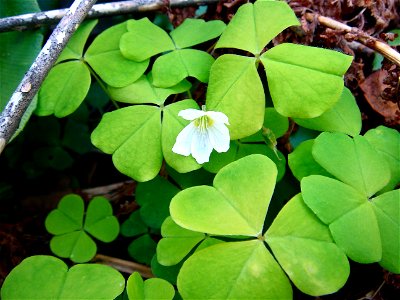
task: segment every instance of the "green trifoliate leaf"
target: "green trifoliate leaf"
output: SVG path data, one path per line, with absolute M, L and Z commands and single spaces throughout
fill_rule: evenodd
M 151 264 L 151 268 L 152 272 L 156 277 L 164 279 L 171 283 L 171 284 L 176 285 L 177 281 L 177 277 L 180 269 L 183 263 L 183 262 L 180 263 L 176 265 L 170 266 L 164 266 L 160 264 L 157 260 L 156 254 L 152 259 Z
M 359 135 L 361 128 L 361 113 L 354 98 L 349 89 L 345 87 L 337 103 L 330 109 L 318 117 L 309 119 L 293 119 L 296 123 L 306 128 L 320 131 L 341 132 L 353 136 Z
M 55 257 L 47 256 L 32 256 L 24 260 L 15 268 L 11 272 L 7 277 L 1 289 L 1 295 L 2 299 L 17 299 L 21 300 L 36 299 L 99 299 L 110 300 L 114 299 L 123 292 L 125 284 L 125 280 L 119 272 L 108 266 L 97 264 L 87 264 L 75 265 L 69 269 L 65 263 Z
M 102 80 L 112 87 L 123 87 L 135 81 L 144 73 L 148 66 L 150 60 L 144 60 L 140 62 L 133 61 L 126 58 L 122 55 L 119 46 L 120 40 L 123 35 L 128 32 L 127 27 L 127 22 L 123 22 L 106 30 L 96 37 L 96 38 L 85 53 L 85 59 Z
M 70 61 L 54 66 L 46 78 L 39 92 L 39 100 L 35 113 L 40 116 L 45 116 L 53 114 L 59 118 L 64 117 L 74 112 L 80 105 L 86 96 L 89 90 L 91 81 L 90 71 L 84 63 L 80 61 Z
M 140 210 L 137 210 L 132 213 L 131 214 L 127 220 L 121 225 L 121 235 L 125 236 L 126 237 L 131 237 L 146 233 L 148 232 L 148 228 L 146 224 L 143 221 L 140 215 Z
M 184 263 L 178 276 L 178 289 L 183 298 L 198 299 L 292 299 L 292 289 L 289 281 L 284 273 L 275 260 L 265 247 L 262 241 L 258 240 L 249 241 L 222 243 L 204 249 L 195 253 Z
M 385 158 L 380 155 L 368 142 L 363 136 L 357 136 L 353 139 L 342 133 L 328 133 L 326 132 L 319 135 L 316 139 L 312 150 L 312 154 L 315 160 L 326 170 L 340 180 L 361 192 L 367 197 L 374 195 L 378 191 L 382 189 L 390 180 L 390 170 Z
M 140 214 L 143 221 L 150 227 L 159 229 L 164 221 L 169 215 L 169 205 L 171 200 L 180 190 L 175 186 L 164 178 L 160 176 L 156 176 L 153 180 L 147 182 L 139 183 L 136 189 L 136 199 L 137 203 L 141 206 L 140 210 Z
M 107 154 L 113 154 L 113 163 L 120 172 L 129 176 L 138 181 L 145 181 L 150 180 L 157 175 L 161 167 L 163 157 L 161 150 L 161 111 L 158 107 L 141 105 L 128 107 L 112 112 L 104 114 L 99 126 L 93 132 L 91 138 L 93 144 Z
M 97 251 L 97 247 L 94 241 L 84 231 L 81 230 L 55 236 L 51 239 L 50 244 L 50 248 L 53 253 L 60 257 L 65 258 L 70 258 L 73 262 L 78 263 L 84 263 L 90 261 L 95 255 Z
M 352 57 L 330 50 L 288 43 L 284 43 L 270 49 L 261 56 L 261 60 L 265 68 L 267 76 L 268 84 L 274 106 L 279 113 L 285 116 L 297 118 L 315 118 L 333 107 L 338 100 L 343 90 L 343 75 L 351 64 Z
M 126 288 L 129 300 L 156 300 L 154 299 L 163 300 L 173 300 L 175 293 L 175 291 L 172 285 L 168 282 L 162 279 L 158 278 L 151 278 L 144 281 L 143 280 L 138 272 L 134 272 L 128 279 Z
M 312 140 L 307 140 L 303 142 L 298 146 L 297 146 L 293 152 L 288 155 L 288 163 L 291 170 L 294 176 L 300 181 L 304 177 L 311 175 L 321 175 L 329 177 L 332 176 L 328 172 L 317 163 L 312 155 L 312 150 L 314 143 L 314 139 L 310 139 Z
M 214 63 L 214 58 L 206 52 L 193 49 L 184 49 L 180 50 L 176 50 L 160 57 L 154 63 L 152 71 L 153 75 L 153 84 L 158 87 L 163 87 L 165 88 L 174 86 L 189 76 L 194 77 L 204 83 L 208 82 L 211 65 Z
M 118 236 L 119 232 L 119 223 L 117 218 L 113 214 L 112 207 L 109 201 L 103 197 L 99 196 L 95 197 L 91 200 L 87 209 L 86 216 L 84 224 L 84 230 L 86 231 L 96 238 L 103 242 L 111 242 Z
M 199 186 L 186 189 L 177 194 L 172 200 L 170 206 L 170 211 L 172 219 L 180 226 L 190 230 L 219 235 L 234 235 L 257 236 L 261 233 L 265 217 L 275 184 L 277 172 L 275 164 L 268 158 L 262 155 L 255 154 L 236 161 L 222 168 L 215 177 L 213 183 L 214 187 L 206 186 Z M 252 205 L 248 205 L 251 201 Z
M 296 25 L 300 25 L 294 13 L 289 6 L 285 2 L 277 1 L 257 1 L 254 5 L 250 3 L 241 6 L 221 36 L 215 48 L 235 48 L 251 52 L 255 55 L 259 55 L 267 44 L 278 34 L 283 30 L 290 26 Z
M 191 231 L 183 228 L 179 226 L 173 221 L 171 217 L 168 217 L 164 222 L 161 229 L 161 233 L 163 238 L 158 242 L 157 247 L 157 259 L 159 263 L 165 266 L 170 266 L 178 264 L 193 248 L 205 238 L 205 234 L 198 232 Z
M 182 110 L 190 108 L 198 109 L 197 103 L 193 100 L 184 100 L 166 106 L 163 111 L 162 142 L 162 149 L 164 157 L 166 161 L 172 168 L 181 173 L 184 173 L 199 169 L 201 167 L 192 156 L 185 156 L 174 153 L 172 149 L 176 141 L 178 135 L 190 122 L 177 115 Z
M 73 35 L 64 49 L 61 53 L 57 61 L 60 62 L 71 59 L 75 59 L 78 60 L 82 58 L 84 47 L 89 36 L 91 32 L 98 22 L 98 20 L 88 20 L 79 25 L 78 29 L 76 31 Z
M 389 271 L 398 274 L 400 273 L 400 221 L 399 217 L 400 213 L 400 190 L 398 189 L 383 194 L 373 199 L 372 205 L 377 218 L 382 242 L 382 258 L 380 262 L 380 265 Z
M 81 197 L 73 194 L 70 194 L 63 197 L 59 203 L 57 209 L 50 212 L 45 221 L 46 230 L 50 233 L 56 235 L 62 234 L 81 229 L 83 224 L 84 208 L 84 203 Z
M 156 252 L 156 248 L 157 244 L 156 243 L 151 237 L 149 234 L 145 234 L 131 242 L 128 248 L 129 255 L 137 261 L 141 263 L 146 263 L 144 264 L 150 265 L 152 258 Z
M 167 51 L 175 49 L 174 43 L 166 32 L 162 29 L 154 24 L 146 18 L 138 20 L 129 20 L 127 26 L 128 32 L 122 35 L 120 42 L 120 49 L 122 53 L 126 58 L 139 62 L 143 61 L 157 54 Z
M 343 249 L 348 256 L 353 260 L 362 263 L 368 263 L 377 262 L 381 260 L 382 253 L 381 240 L 377 219 L 375 215 L 371 204 L 363 193 L 346 184 L 334 179 L 318 175 L 312 175 L 302 179 L 301 184 L 301 188 L 304 200 L 307 205 L 324 223 L 328 224 L 333 238 L 338 246 Z
M 228 116 L 230 125 L 229 127 L 230 135 L 232 140 L 245 137 L 255 133 L 261 129 L 264 120 L 265 100 L 264 90 L 255 65 L 255 59 L 241 56 L 228 54 L 218 58 L 212 66 L 210 76 L 206 102 L 207 110 L 220 111 Z
M 265 235 L 266 241 L 273 251 L 274 255 L 282 267 L 296 286 L 303 292 L 310 295 L 320 295 L 333 293 L 340 289 L 346 282 L 350 270 L 348 261 L 343 251 L 339 249 L 332 239 L 328 227 L 322 223 L 308 207 L 304 203 L 300 194 L 289 201 L 282 209 Z
M 371 145 L 376 149 L 379 154 L 385 158 L 389 165 L 391 172 L 391 178 L 389 182 L 382 191 L 387 191 L 393 189 L 396 185 L 400 183 L 400 147 L 399 149 L 400 141 L 400 134 L 397 130 L 389 128 L 382 126 L 377 127 L 377 128 L 369 130 L 364 136 Z
M 177 49 L 181 49 L 190 47 L 218 37 L 224 30 L 226 26 L 222 21 L 218 20 L 210 21 L 206 22 L 201 19 L 193 19 L 187 18 L 184 22 L 170 33 L 173 40 Z
M 190 82 L 186 80 L 183 80 L 176 85 L 172 87 L 166 88 L 160 88 L 153 85 L 152 80 L 152 76 L 150 72 L 147 76 L 143 75 L 138 80 L 131 84 L 125 87 L 120 88 L 108 87 L 109 92 L 112 98 L 117 101 L 127 103 L 135 104 L 152 103 L 160 105 L 172 94 L 178 94 L 187 91 L 191 88 Z

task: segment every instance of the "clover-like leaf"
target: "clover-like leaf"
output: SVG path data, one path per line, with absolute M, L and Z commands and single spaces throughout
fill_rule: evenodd
M 332 176 L 328 172 L 317 163 L 312 155 L 312 150 L 314 143 L 314 139 L 310 139 L 303 142 L 295 148 L 293 152 L 288 155 L 288 164 L 293 174 L 299 182 L 302 178 L 311 175 L 321 175 L 329 177 Z
M 330 133 L 324 132 L 317 137 L 312 150 L 312 154 L 317 163 L 337 178 L 358 190 L 368 197 L 373 195 L 384 187 L 390 181 L 390 170 L 385 158 L 380 155 L 368 142 L 363 136 L 355 136 L 353 139 L 342 133 Z
M 140 215 L 140 210 L 137 210 L 132 213 L 131 214 L 127 220 L 121 225 L 121 235 L 128 237 L 131 237 L 143 234 L 147 232 L 148 232 L 148 228 L 146 224 L 143 221 Z
M 292 289 L 289 281 L 275 260 L 260 240 L 253 240 L 237 242 L 221 243 L 204 249 L 195 253 L 185 261 L 178 276 L 178 289 L 183 298 L 198 299 L 292 299 Z
M 64 63 L 59 64 L 52 68 L 45 80 L 39 92 L 39 101 L 35 113 L 40 116 L 45 116 L 53 114 L 59 118 L 64 117 L 74 112 L 82 102 L 89 91 L 91 80 L 90 72 L 87 66 L 82 61 L 69 61 Z
M 177 49 L 181 49 L 190 47 L 207 41 L 215 38 L 219 36 L 224 30 L 226 26 L 223 22 L 219 20 L 215 20 L 206 22 L 201 19 L 193 19 L 187 18 L 184 22 L 171 32 L 170 35 L 174 42 Z
M 52 238 L 50 242 L 50 248 L 53 253 L 60 257 L 65 258 L 70 258 L 73 262 L 78 263 L 83 263 L 88 261 L 92 259 L 95 255 L 97 251 L 97 247 L 96 244 L 88 234 L 81 230 L 67 233 L 61 235 L 57 235 Z
M 158 58 L 155 62 L 152 69 L 153 79 L 153 84 L 158 87 L 168 88 L 176 85 L 184 79 L 190 76 L 195 78 L 204 83 L 208 82 L 209 78 L 210 68 L 214 62 L 214 58 L 206 52 L 193 49 L 182 49 L 173 51 Z
M 301 291 L 310 295 L 320 295 L 333 293 L 340 289 L 345 283 L 348 277 L 350 269 L 348 261 L 342 250 L 335 245 L 331 237 L 328 227 L 322 223 L 304 203 L 300 194 L 298 194 L 287 203 L 275 219 L 265 235 L 267 244 L 271 247 L 273 253 L 279 263 L 293 282 Z
M 261 56 L 261 60 L 265 68 L 267 76 L 268 84 L 274 106 L 279 113 L 285 116 L 297 118 L 315 118 L 333 107 L 338 100 L 343 90 L 343 75 L 351 64 L 352 57 L 335 51 L 296 44 L 285 43 L 274 47 L 266 52 Z
M 151 278 L 144 281 L 143 280 L 138 272 L 134 272 L 134 273 L 130 275 L 128 279 L 126 288 L 129 300 L 152 300 L 156 299 L 161 300 L 172 300 L 175 294 L 175 290 L 171 284 L 165 280 L 158 278 Z
M 120 172 L 129 176 L 138 181 L 146 181 L 155 177 L 158 173 L 161 167 L 163 157 L 161 150 L 161 111 L 158 107 L 152 106 L 139 105 L 124 108 L 105 114 L 97 128 L 93 132 L 91 138 L 93 144 L 107 154 L 113 154 L 113 161 L 115 166 Z
M 382 245 L 382 258 L 380 262 L 380 265 L 389 271 L 400 275 L 400 217 L 399 219 L 400 211 L 400 189 L 387 192 L 373 199 L 372 204 L 378 222 Z
M 183 80 L 174 86 L 167 88 L 160 88 L 153 85 L 152 80 L 152 76 L 150 72 L 147 76 L 143 75 L 138 80 L 131 84 L 127 86 L 120 88 L 108 87 L 108 90 L 112 98 L 117 101 L 122 102 L 135 104 L 152 103 L 160 105 L 164 103 L 164 102 L 170 95 L 184 92 L 190 89 L 191 85 L 189 81 Z
M 91 32 L 98 22 L 98 20 L 88 20 L 79 25 L 79 26 L 75 33 L 74 33 L 64 49 L 61 53 L 56 63 L 67 60 L 74 59 L 78 60 L 82 58 L 84 47 L 89 36 Z
M 108 200 L 103 197 L 100 196 L 92 198 L 87 209 L 84 225 L 84 230 L 91 234 L 93 236 L 101 241 L 106 242 L 110 242 L 118 236 L 119 232 L 119 223 L 117 219 L 113 214 L 112 207 Z
M 140 214 L 142 219 L 146 225 L 150 227 L 159 229 L 164 221 L 169 215 L 169 205 L 171 200 L 180 190 L 175 186 L 164 178 L 160 176 L 156 176 L 153 180 L 147 182 L 139 183 L 136 189 L 136 200 L 140 206 Z
M 144 264 L 150 265 L 151 261 L 153 257 L 156 252 L 156 248 L 157 244 L 156 243 L 151 237 L 149 234 L 144 234 L 130 243 L 128 247 L 128 251 L 129 255 L 137 261 L 141 263 L 146 263 Z
M 349 257 L 354 260 L 361 263 L 370 263 L 380 261 L 382 256 L 381 239 L 377 219 L 375 215 L 371 204 L 365 194 L 349 185 L 334 179 L 318 175 L 312 175 L 302 179 L 301 184 L 301 188 L 304 200 L 307 205 L 324 223 L 328 224 L 333 237 L 337 245 L 342 248 Z
M 45 226 L 47 231 L 52 234 L 57 235 L 68 233 L 74 231 L 79 230 L 83 227 L 84 207 L 84 203 L 81 197 L 73 194 L 70 194 L 63 197 L 59 203 L 57 209 L 50 212 L 45 221 Z
M 170 212 L 173 219 L 179 226 L 190 230 L 220 235 L 234 235 L 257 236 L 261 233 L 265 217 L 275 184 L 277 173 L 275 164 L 268 158 L 262 155 L 250 155 L 234 162 L 226 166 L 220 170 L 214 179 L 214 187 L 204 186 L 193 187 L 182 191 L 173 198 L 170 205 Z
M 183 100 L 166 106 L 163 110 L 162 142 L 162 150 L 165 160 L 172 168 L 181 173 L 184 173 L 199 169 L 202 165 L 197 164 L 196 160 L 191 156 L 186 157 L 173 152 L 172 149 L 176 141 L 178 135 L 190 122 L 177 115 L 182 110 L 190 108 L 198 109 L 197 103 L 193 100 Z
M 263 87 L 255 65 L 255 58 L 227 54 L 219 57 L 212 66 L 210 76 L 207 92 L 206 102 L 207 110 L 220 111 L 228 116 L 230 125 L 229 127 L 230 135 L 232 140 L 245 137 L 255 133 L 260 130 L 263 124 L 265 107 L 265 97 Z
M 361 129 L 361 113 L 354 98 L 349 89 L 345 87 L 337 103 L 330 109 L 318 117 L 309 119 L 294 119 L 297 124 L 310 129 L 321 131 L 340 132 L 355 136 L 359 134 Z
M 399 147 L 400 143 L 400 134 L 397 130 L 389 128 L 382 126 L 377 127 L 377 128 L 369 130 L 364 136 L 367 140 L 375 149 L 379 154 L 385 158 L 389 165 L 391 173 L 391 178 L 388 184 L 384 187 L 383 191 L 388 191 L 394 188 L 398 184 L 400 183 L 400 151 Z
M 170 266 L 178 264 L 193 248 L 205 238 L 205 234 L 198 232 L 191 231 L 183 228 L 179 226 L 173 221 L 171 217 L 168 217 L 164 222 L 161 229 L 161 233 L 163 238 L 158 242 L 157 247 L 157 261 L 161 264 L 165 266 Z
M 120 40 L 123 35 L 128 32 L 127 27 L 127 22 L 125 22 L 109 28 L 96 37 L 88 49 L 85 54 L 85 59 L 102 80 L 112 87 L 123 87 L 137 80 L 146 70 L 149 64 L 149 60 L 144 60 L 140 62 L 133 61 L 126 58 L 122 55 L 119 46 Z
M 114 299 L 123 292 L 125 284 L 125 279 L 119 272 L 108 266 L 97 264 L 87 264 L 75 265 L 68 270 L 67 265 L 61 260 L 51 256 L 33 256 L 25 259 L 16 267 L 10 273 L 5 280 L 1 289 L 1 298 L 5 300 L 17 299 L 21 300 L 40 299 Z
M 166 51 L 175 49 L 174 43 L 166 32 L 162 29 L 154 24 L 147 18 L 144 18 L 139 20 L 129 20 L 127 26 L 128 32 L 122 35 L 120 42 L 120 49 L 122 53 L 126 58 L 139 62 L 146 60 L 152 56 Z
M 267 44 L 278 34 L 283 30 L 290 26 L 299 25 L 299 21 L 287 3 L 280 1 L 257 1 L 254 5 L 250 3 L 241 6 L 236 13 L 221 36 L 215 48 L 235 48 L 251 52 L 255 55 L 259 55 Z

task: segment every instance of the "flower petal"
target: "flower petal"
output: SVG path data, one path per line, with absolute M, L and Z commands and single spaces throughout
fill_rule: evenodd
M 176 141 L 172 149 L 172 151 L 178 154 L 186 156 L 189 156 L 191 152 L 191 148 L 193 136 L 195 134 L 196 128 L 193 123 L 192 121 L 191 123 L 184 128 L 178 135 L 176 139 Z
M 186 110 L 182 110 L 178 113 L 178 117 L 179 116 L 187 120 L 189 120 L 191 121 L 205 115 L 207 113 L 205 112 L 200 110 L 194 109 L 184 109 Z
M 219 123 L 223 123 L 229 125 L 229 122 L 228 118 L 224 113 L 220 112 L 211 111 L 207 111 L 206 113 L 214 122 Z
M 192 156 L 196 159 L 197 163 L 202 164 L 209 161 L 209 158 L 213 148 L 210 142 L 207 131 L 204 131 L 196 130 L 194 135 L 193 136 L 192 140 L 191 149 Z
M 208 133 L 211 145 L 219 153 L 228 151 L 228 150 L 230 146 L 230 140 L 229 129 L 222 123 L 214 123 L 213 126 L 212 126 L 208 128 Z

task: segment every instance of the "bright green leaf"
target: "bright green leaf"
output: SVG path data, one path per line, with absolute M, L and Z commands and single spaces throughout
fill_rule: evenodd
M 133 272 L 129 277 L 127 281 L 126 288 L 128 296 L 128 298 L 133 300 L 134 299 L 141 300 L 145 299 L 144 296 L 144 289 L 143 280 L 139 273 L 137 272 Z
M 157 175 L 161 167 L 162 161 L 161 144 L 161 112 L 158 107 L 141 105 L 123 108 L 103 115 L 101 122 L 93 132 L 91 138 L 93 144 L 107 154 L 113 154 L 113 161 L 115 166 L 120 172 L 129 176 L 138 181 L 145 181 L 150 180 Z
M 96 196 L 91 200 L 87 209 L 86 216 L 84 224 L 84 230 L 91 234 L 93 236 L 101 241 L 106 242 L 111 242 L 118 236 L 119 232 L 119 223 L 117 218 L 113 216 L 112 207 L 108 200 L 105 198 L 100 196 Z
M 53 67 L 40 88 L 38 105 L 36 109 L 36 114 L 40 116 L 45 116 L 53 114 L 59 118 L 64 117 L 74 112 L 82 102 L 86 96 L 89 90 L 91 81 L 90 72 L 87 66 L 82 61 L 71 61 L 56 65 L 57 66 Z
M 351 64 L 352 58 L 341 53 L 335 51 L 313 47 L 287 43 L 284 43 L 274 47 L 266 52 L 261 56 L 261 60 L 265 68 L 267 76 L 268 84 L 274 106 L 281 115 L 297 118 L 312 118 L 317 117 L 333 107 L 338 100 L 343 90 L 343 75 Z
M 80 230 L 64 234 L 55 236 L 51 239 L 50 244 L 51 251 L 55 254 L 60 257 L 66 258 L 70 258 L 73 262 L 78 263 L 82 263 L 87 262 L 95 256 L 97 249 L 97 247 L 95 243 L 84 231 Z
M 150 278 L 143 282 L 143 280 L 140 276 L 138 272 L 134 272 L 128 279 L 126 289 L 130 300 L 172 300 L 174 296 L 175 291 L 172 285 L 166 281 L 162 279 L 158 278 Z
M 173 219 L 179 226 L 190 230 L 220 235 L 236 235 L 257 236 L 261 233 L 265 217 L 275 184 L 277 172 L 275 164 L 268 158 L 258 154 L 245 157 L 230 164 L 221 169 L 214 179 L 214 187 L 204 186 L 193 187 L 182 191 L 173 198 L 170 205 L 170 212 Z M 253 205 L 248 205 L 250 200 Z
M 180 49 L 187 48 L 207 41 L 215 38 L 219 36 L 224 30 L 226 26 L 223 22 L 219 20 L 215 20 L 206 22 L 201 19 L 193 19 L 187 18 L 184 22 L 170 33 L 170 37 L 171 36 L 177 48 Z
M 141 76 L 138 80 L 131 84 L 127 86 L 122 88 L 118 88 L 108 87 L 108 89 L 112 98 L 117 101 L 122 102 L 135 104 L 152 103 L 160 105 L 164 103 L 164 102 L 170 95 L 184 92 L 190 89 L 191 85 L 189 81 L 185 80 L 181 81 L 176 85 L 172 87 L 166 88 L 160 88 L 153 85 L 151 73 L 146 76 Z
M 265 247 L 262 241 L 256 240 L 248 241 L 223 243 L 209 247 L 195 253 L 184 263 L 178 276 L 178 289 L 184 299 L 272 299 L 276 300 L 281 299 L 292 299 L 292 289 L 289 281 L 275 260 Z
M 382 244 L 382 260 L 380 261 L 380 265 L 389 271 L 398 274 L 400 273 L 400 221 L 399 217 L 400 213 L 400 190 L 398 189 L 383 194 L 373 199 L 372 204 L 374 210 L 378 221 Z
M 383 190 L 386 191 L 390 190 L 400 183 L 400 134 L 397 130 L 389 128 L 382 126 L 378 126 L 377 128 L 369 130 L 364 136 L 367 140 L 375 149 L 379 154 L 385 158 L 389 165 L 391 172 L 391 178 L 389 182 Z
M 314 214 L 304 203 L 299 193 L 286 204 L 275 219 L 273 223 L 266 233 L 266 241 L 271 248 L 277 260 L 296 286 L 303 292 L 310 295 L 320 295 L 333 293 L 340 289 L 345 283 L 349 275 L 350 270 L 348 261 L 345 255 L 334 243 L 331 237 L 328 227 L 319 221 Z
M 72 36 L 68 43 L 64 49 L 61 53 L 57 61 L 57 63 L 67 60 L 74 59 L 78 60 L 82 58 L 84 47 L 89 36 L 91 32 L 98 22 L 98 20 L 88 20 L 79 25 L 78 29 L 76 31 Z
M 261 129 L 264 120 L 265 100 L 264 90 L 255 65 L 255 59 L 253 58 L 227 54 L 219 57 L 212 66 L 210 76 L 206 102 L 207 110 L 218 111 L 225 113 L 229 119 L 230 126 L 228 126 L 232 140 L 242 138 L 251 135 Z
M 171 200 L 180 190 L 175 186 L 161 176 L 157 176 L 150 181 L 139 183 L 136 189 L 136 199 L 137 203 L 141 206 L 140 210 L 140 214 L 142 219 L 146 225 L 150 227 L 159 229 L 164 221 L 169 215 L 169 205 Z
M 73 231 L 81 229 L 83 225 L 84 207 L 84 203 L 81 197 L 73 194 L 70 194 L 63 197 L 59 203 L 57 209 L 50 212 L 45 221 L 46 230 L 50 233 L 55 235 L 64 234 Z
M 184 79 L 190 76 L 195 78 L 204 83 L 208 82 L 209 78 L 210 68 L 214 62 L 214 58 L 206 52 L 193 49 L 185 49 L 181 50 L 175 50 L 158 58 L 155 62 L 152 69 L 153 77 L 153 84 L 158 87 L 162 87 L 166 88 L 176 85 Z
M 139 62 L 143 61 L 157 54 L 170 50 L 174 50 L 175 47 L 171 39 L 165 31 L 151 22 L 146 18 L 138 20 L 129 20 L 127 26 L 128 32 L 122 35 L 120 42 L 120 49 L 122 53 L 126 58 Z
M 349 89 L 345 87 L 339 100 L 333 107 L 318 117 L 309 119 L 294 119 L 295 122 L 301 126 L 311 129 L 320 131 L 341 132 L 354 136 L 359 135 L 361 128 L 361 113 L 354 98 Z
M 330 133 L 324 132 L 315 140 L 312 152 L 314 159 L 326 170 L 340 180 L 355 188 L 369 197 L 373 195 L 387 184 L 390 178 L 390 170 L 386 161 L 368 142 L 363 136 L 357 136 L 353 139 L 342 133 Z
M 145 60 L 141 62 L 136 62 L 123 57 L 119 48 L 119 43 L 122 35 L 128 32 L 127 27 L 127 22 L 125 22 L 112 27 L 99 34 L 85 53 L 85 59 L 102 80 L 112 87 L 124 87 L 135 81 L 144 73 L 148 66 L 150 60 Z
M 157 259 L 159 263 L 165 266 L 170 266 L 178 264 L 197 244 L 205 238 L 205 235 L 202 233 L 191 231 L 183 228 L 179 226 L 173 221 L 171 217 L 168 217 L 164 222 L 161 229 L 161 233 L 163 238 L 158 242 L 157 247 Z
M 181 131 L 190 123 L 190 122 L 177 115 L 182 110 L 190 108 L 198 109 L 198 106 L 194 100 L 184 100 L 166 106 L 163 111 L 162 141 L 162 149 L 165 160 L 172 168 L 181 173 L 184 173 L 199 169 L 201 166 L 195 160 L 191 155 L 187 157 L 174 153 L 172 149 L 176 141 L 176 138 Z
M 302 178 L 311 175 L 321 175 L 329 177 L 332 176 L 315 161 L 312 155 L 312 150 L 314 143 L 314 139 L 310 139 L 312 140 L 307 140 L 303 142 L 295 148 L 293 152 L 288 154 L 288 164 L 293 174 L 300 182 Z
M 349 257 L 354 260 L 361 263 L 369 263 L 381 260 L 381 241 L 378 228 L 378 224 L 371 205 L 365 195 L 351 186 L 334 179 L 318 175 L 312 175 L 302 179 L 301 184 L 301 188 L 303 196 L 305 202 L 318 217 L 325 223 L 329 225 L 333 238 L 338 246 L 342 248 Z
M 124 291 L 125 280 L 119 272 L 108 266 L 97 264 L 89 264 L 75 265 L 69 271 L 66 264 L 57 258 L 49 256 L 32 256 L 24 260 L 15 268 L 11 272 L 7 277 L 1 289 L 1 298 L 5 300 L 14 299 L 24 300 L 37 299 L 102 299 L 114 299 Z
M 241 6 L 236 13 L 221 36 L 215 48 L 235 48 L 251 52 L 255 55 L 260 54 L 266 45 L 278 34 L 289 26 L 300 25 L 296 16 L 287 3 L 280 1 L 257 1 L 254 5 L 250 3 Z

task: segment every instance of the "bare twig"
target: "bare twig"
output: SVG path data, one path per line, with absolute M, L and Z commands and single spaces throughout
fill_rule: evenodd
M 75 0 L 66 14 L 62 19 L 55 29 L 38 55 L 35 61 L 27 72 L 3 111 L 0 115 L 0 155 L 5 146 L 17 129 L 21 119 L 39 88 L 45 78 L 69 40 L 80 24 L 84 19 L 86 15 L 96 0 Z
M 216 3 L 220 0 L 170 0 L 169 2 L 164 0 L 132 0 L 130 1 L 123 1 L 108 3 L 94 5 L 87 15 L 88 18 L 96 18 L 106 16 L 126 14 L 137 12 L 141 12 L 156 11 L 168 6 L 173 7 L 181 7 L 191 5 Z M 25 30 L 33 27 L 37 27 L 46 24 L 50 24 L 58 22 L 66 13 L 68 9 L 59 9 L 57 10 L 45 11 L 43 12 L 27 14 L 0 19 L 0 32 L 15 30 Z
M 306 19 L 313 22 L 315 15 L 322 26 L 323 25 L 330 28 L 344 31 L 349 33 L 353 33 L 357 40 L 366 46 L 372 49 L 381 54 L 385 57 L 390 60 L 397 65 L 400 66 L 400 53 L 393 49 L 388 44 L 381 41 L 356 28 L 352 27 L 337 21 L 331 18 L 311 13 L 306 13 Z
M 129 261 L 100 254 L 98 254 L 94 257 L 93 262 L 108 265 L 122 272 L 130 274 L 134 272 L 139 272 L 141 276 L 145 278 L 150 278 L 155 276 L 152 273 L 150 268 L 144 265 Z

